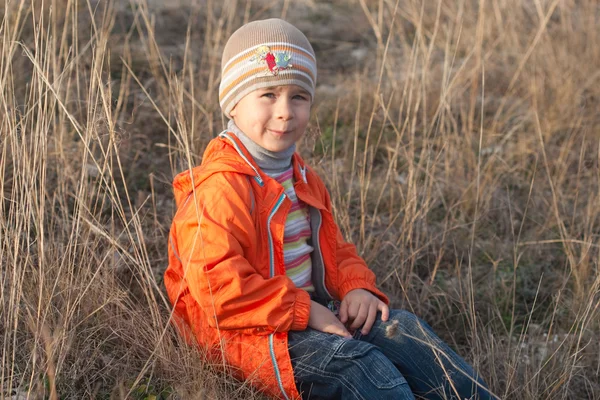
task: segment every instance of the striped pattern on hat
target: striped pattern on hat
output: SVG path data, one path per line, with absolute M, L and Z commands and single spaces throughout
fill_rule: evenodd
M 232 118 L 229 113 L 244 96 L 253 91 L 265 87 L 295 84 L 308 91 L 312 99 L 314 95 L 317 74 L 315 53 L 310 43 L 303 33 L 295 27 L 287 22 L 280 19 L 268 19 L 248 23 L 233 33 L 226 44 L 223 52 L 221 68 L 221 81 L 219 89 L 219 100 L 222 110 L 228 118 Z

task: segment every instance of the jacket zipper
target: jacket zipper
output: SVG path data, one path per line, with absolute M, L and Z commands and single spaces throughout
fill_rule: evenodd
M 313 261 L 312 265 L 313 271 L 317 270 L 319 280 L 318 282 L 314 282 L 316 294 L 320 296 L 324 295 L 328 297 L 328 300 L 333 300 L 333 298 L 327 289 L 325 283 L 325 270 L 324 263 L 319 241 L 320 237 L 320 230 L 322 223 L 322 215 L 319 209 L 308 205 L 311 224 L 311 234 L 312 238 L 313 252 L 317 256 L 312 257 Z M 304 183 L 308 183 L 306 173 L 307 166 L 301 164 L 300 170 Z M 317 224 L 316 229 L 313 229 L 313 222 L 316 218 Z
M 282 193 L 280 197 L 269 215 L 267 223 L 267 227 L 269 243 L 269 250 L 270 276 L 271 278 L 275 276 L 274 245 L 271 230 L 271 222 L 273 217 L 276 213 L 286 197 L 286 193 Z M 271 333 L 268 338 L 269 344 L 269 348 L 271 359 L 276 377 L 277 382 L 280 389 L 285 399 L 289 400 L 282 383 L 279 369 L 275 355 L 274 346 L 274 333 Z
M 317 223 L 316 229 L 311 229 L 313 238 L 313 246 L 316 257 L 317 265 L 312 264 L 314 269 L 315 267 L 319 269 L 319 282 L 324 294 L 328 295 L 328 300 L 332 300 L 333 298 L 327 289 L 325 283 L 325 270 L 323 258 L 322 253 L 320 247 L 320 230 L 322 223 L 322 215 L 319 209 L 309 206 L 313 210 L 317 217 L 318 222 Z
M 270 277 L 275 276 L 275 268 L 274 251 L 274 247 L 272 235 L 270 227 L 271 227 L 271 222 L 273 217 L 278 210 L 281 205 L 286 197 L 286 193 L 283 193 L 278 200 L 271 212 L 268 218 L 267 224 L 268 230 L 267 228 L 268 234 L 269 244 L 270 266 Z
M 304 181 L 304 183 L 307 183 L 306 170 L 306 166 L 300 166 L 300 170 L 302 177 Z

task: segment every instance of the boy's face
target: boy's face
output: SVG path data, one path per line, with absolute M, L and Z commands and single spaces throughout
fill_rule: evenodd
M 285 85 L 258 89 L 245 96 L 233 109 L 230 114 L 238 128 L 258 145 L 270 151 L 279 152 L 287 149 L 300 139 L 304 133 L 310 117 L 311 98 L 309 93 L 297 85 Z

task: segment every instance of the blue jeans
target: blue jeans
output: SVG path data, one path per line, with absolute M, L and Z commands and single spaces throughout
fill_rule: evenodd
M 382 322 L 379 315 L 368 335 L 362 335 L 358 329 L 352 339 L 345 339 L 340 336 L 325 333 L 309 328 L 303 331 L 290 331 L 288 336 L 289 348 L 296 384 L 304 399 L 414 399 L 416 395 L 429 399 L 492 399 L 483 381 L 470 366 L 433 332 L 429 325 L 409 312 L 401 310 L 391 310 L 388 322 Z

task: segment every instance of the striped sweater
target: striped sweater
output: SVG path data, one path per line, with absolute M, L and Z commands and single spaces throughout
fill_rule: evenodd
M 292 166 L 284 172 L 270 175 L 282 185 L 287 196 L 291 200 L 292 204 L 286 220 L 284 232 L 284 258 L 286 274 L 294 283 L 298 287 L 308 291 L 314 291 L 314 287 L 311 280 L 312 268 L 311 253 L 314 249 L 308 243 L 311 236 L 308 208 L 304 203 L 298 200 L 293 185 L 294 182 Z

